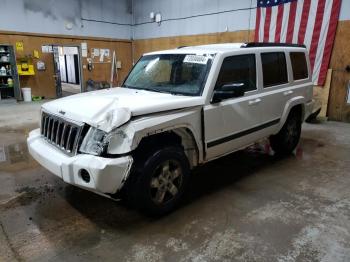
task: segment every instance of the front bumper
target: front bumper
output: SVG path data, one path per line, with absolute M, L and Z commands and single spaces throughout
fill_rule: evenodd
M 131 156 L 126 156 L 118 158 L 105 158 L 84 154 L 80 154 L 73 156 L 68 156 L 59 149 L 45 140 L 41 135 L 39 128 L 30 132 L 27 140 L 29 152 L 35 160 L 51 172 L 62 179 L 67 183 L 101 194 L 114 194 L 121 188 L 128 177 L 133 160 Z M 82 169 L 87 170 L 91 178 L 89 182 L 83 181 L 81 174 Z

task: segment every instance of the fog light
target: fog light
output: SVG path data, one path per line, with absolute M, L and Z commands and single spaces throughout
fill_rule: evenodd
M 84 182 L 89 183 L 90 181 L 90 175 L 88 171 L 84 169 L 82 169 L 78 172 L 80 172 L 80 175 Z

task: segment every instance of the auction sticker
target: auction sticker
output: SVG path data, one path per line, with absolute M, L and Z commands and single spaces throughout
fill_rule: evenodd
M 209 57 L 198 55 L 186 55 L 183 61 L 184 63 L 188 63 L 203 64 L 207 64 L 208 58 Z

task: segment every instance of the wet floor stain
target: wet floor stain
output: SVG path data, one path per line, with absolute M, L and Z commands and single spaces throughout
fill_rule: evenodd
M 22 162 L 28 162 L 29 158 L 29 154 L 28 152 L 27 145 L 24 143 L 20 143 L 16 144 L 12 144 L 7 146 L 0 146 L 0 164 L 11 164 L 13 165 Z
M 26 142 L 21 142 L 23 143 L 17 143 L 4 146 L 5 145 L 0 145 L 0 171 L 14 172 L 27 169 L 28 168 L 32 168 L 38 166 L 37 162 L 30 156 L 28 150 Z

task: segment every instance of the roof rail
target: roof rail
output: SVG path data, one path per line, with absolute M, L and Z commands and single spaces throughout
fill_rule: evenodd
M 177 47 L 177 49 L 179 49 L 187 47 L 188 46 L 181 46 Z
M 245 48 L 262 47 L 295 47 L 306 48 L 306 46 L 304 45 L 299 44 L 283 43 L 276 43 L 258 42 L 249 42 L 242 45 L 241 48 Z

